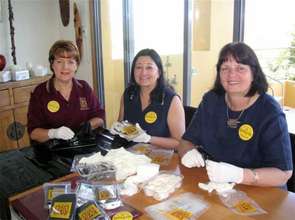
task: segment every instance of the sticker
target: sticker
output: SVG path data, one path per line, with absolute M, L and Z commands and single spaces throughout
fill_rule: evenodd
M 110 198 L 111 197 L 110 192 L 106 191 L 108 190 L 102 190 L 104 191 L 99 191 L 99 197 L 98 195 L 99 199 L 100 200 L 106 200 Z
M 132 220 L 133 218 L 133 216 L 130 212 L 126 211 L 122 211 L 117 213 L 112 217 L 112 220 Z
M 89 109 L 86 98 L 85 97 L 81 97 L 79 98 L 80 104 L 80 110 L 89 110 Z
M 99 216 L 101 215 L 101 213 L 99 209 L 93 204 L 91 204 L 78 214 L 79 215 L 79 219 L 84 220 L 89 220 L 94 219 Z
M 151 111 L 149 113 L 148 111 L 145 115 L 145 121 L 150 124 L 154 123 L 157 119 L 157 114 L 155 112 Z
M 254 131 L 253 130 L 252 126 L 248 124 L 242 124 L 244 125 L 240 126 L 239 131 L 239 136 L 242 140 L 246 141 L 250 140 L 253 136 Z
M 64 188 L 54 187 L 50 189 L 48 189 L 48 193 L 47 194 L 48 200 L 52 200 L 53 198 L 57 196 L 65 193 L 65 189 Z
M 54 218 L 69 219 L 71 213 L 72 203 L 70 202 L 55 202 L 52 207 L 52 210 L 50 214 L 50 217 Z
M 174 208 L 176 209 L 173 209 L 165 213 L 165 216 L 170 220 L 186 220 L 190 218 L 192 216 L 192 212 L 179 208 Z
M 47 105 L 48 110 L 53 113 L 57 112 L 58 110 L 59 112 L 60 106 L 58 102 L 54 100 L 50 101 L 49 101 Z
M 238 212 L 243 213 L 252 213 L 257 211 L 255 207 L 250 203 L 246 201 L 242 200 L 240 200 L 237 204 L 236 203 L 234 207 Z

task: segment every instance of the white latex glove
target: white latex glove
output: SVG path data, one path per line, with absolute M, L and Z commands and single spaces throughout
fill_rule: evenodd
M 205 164 L 204 160 L 202 156 L 197 149 L 193 149 L 189 151 L 185 153 L 185 154 L 181 159 L 181 163 L 185 166 L 189 168 L 196 167 L 204 167 L 205 165 Z
M 74 137 L 75 134 L 74 133 L 70 128 L 63 126 L 62 127 L 55 129 L 49 129 L 48 133 L 48 137 L 51 139 L 59 139 L 68 140 Z
M 144 143 L 149 143 L 149 142 L 151 138 L 152 137 L 145 132 L 143 132 L 143 133 L 136 137 L 132 139 L 133 142 Z
M 143 143 L 149 143 L 149 142 L 151 138 L 151 136 L 146 133 L 140 126 L 137 122 L 136 125 L 136 126 L 140 134 L 141 135 L 135 136 L 137 137 L 130 139 L 134 142 Z
M 229 163 L 219 162 L 215 162 L 210 160 L 206 160 L 206 167 L 208 176 L 210 180 L 211 181 L 221 183 L 226 183 L 230 182 L 237 183 L 241 183 L 243 180 L 243 168 L 238 167 L 230 164 Z

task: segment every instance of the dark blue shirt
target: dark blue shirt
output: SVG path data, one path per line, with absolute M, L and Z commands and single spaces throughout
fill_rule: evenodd
M 139 93 L 134 91 L 131 95 L 127 93 L 127 90 L 125 90 L 124 95 L 124 120 L 127 120 L 132 123 L 139 123 L 142 129 L 146 131 L 149 135 L 163 137 L 171 137 L 167 121 L 168 113 L 173 97 L 176 95 L 173 91 L 166 87 L 163 92 L 163 97 L 161 101 L 157 101 L 153 100 L 150 105 L 148 105 L 143 111 L 142 108 Z
M 217 161 L 226 162 L 244 168 L 275 167 L 284 170 L 292 170 L 292 160 L 291 145 L 285 116 L 280 106 L 272 97 L 267 94 L 261 94 L 254 104 L 245 110 L 241 116 L 240 121 L 237 128 L 232 128 L 228 127 L 227 122 L 228 118 L 226 105 L 224 95 L 220 96 L 213 92 L 209 92 L 205 94 L 197 112 L 196 112 L 188 129 L 183 136 L 183 139 L 187 140 L 196 145 L 202 145 L 207 152 Z M 240 112 L 235 112 L 229 111 L 230 118 L 237 118 Z

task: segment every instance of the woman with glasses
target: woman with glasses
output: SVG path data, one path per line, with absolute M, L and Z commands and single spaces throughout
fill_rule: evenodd
M 230 182 L 252 185 L 267 186 L 284 186 L 292 174 L 292 159 L 290 139 L 285 116 L 279 104 L 271 96 L 267 94 L 268 85 L 264 74 L 254 52 L 250 47 L 243 43 L 229 43 L 221 49 L 217 65 L 217 73 L 215 82 L 213 88 L 209 92 L 205 94 L 197 112 L 196 112 L 188 129 L 183 136 L 178 149 L 183 164 L 188 167 L 195 167 L 206 166 L 208 176 L 211 181 L 223 183 Z

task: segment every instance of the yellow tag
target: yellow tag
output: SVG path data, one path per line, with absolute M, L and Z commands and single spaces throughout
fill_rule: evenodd
M 253 136 L 254 131 L 251 125 L 247 124 L 242 124 L 244 125 L 240 126 L 239 131 L 239 136 L 242 140 L 246 141 L 250 140 Z
M 98 196 L 100 201 L 101 200 L 106 200 L 110 198 L 110 193 L 109 192 L 105 190 L 106 191 L 99 191 Z
M 69 219 L 71 213 L 72 203 L 70 202 L 55 202 L 53 205 L 51 210 L 50 217 L 54 218 Z
M 161 164 L 165 162 L 166 158 L 164 156 L 160 155 L 155 155 L 157 156 L 152 156 L 152 163 Z
M 149 113 L 148 111 L 145 115 L 145 121 L 150 124 L 154 123 L 157 119 L 157 114 L 155 112 L 151 111 Z
M 122 211 L 117 213 L 112 217 L 112 220 L 132 220 L 133 218 L 133 216 L 130 212 L 126 211 Z
M 65 190 L 64 188 L 51 188 L 53 189 L 48 189 L 47 196 L 49 201 L 50 200 L 51 200 L 58 195 L 62 194 L 66 191 Z
M 139 146 L 137 147 L 136 147 L 135 151 L 139 153 L 141 153 L 146 154 L 150 152 L 150 151 L 147 146 Z
M 79 215 L 79 219 L 84 220 L 90 220 L 94 219 L 99 216 L 101 215 L 101 213 L 99 209 L 93 204 L 91 204 L 78 214 Z
M 58 102 L 54 100 L 50 101 L 49 101 L 47 105 L 48 110 L 53 113 L 57 112 L 58 110 L 59 112 L 60 106 Z
M 174 208 L 176 209 L 173 209 L 163 214 L 169 219 L 172 220 L 185 220 L 189 219 L 192 215 L 192 212 L 179 208 Z
M 238 212 L 243 213 L 252 213 L 257 211 L 255 207 L 250 203 L 246 201 L 242 200 L 240 200 L 237 204 L 236 203 L 234 207 Z

